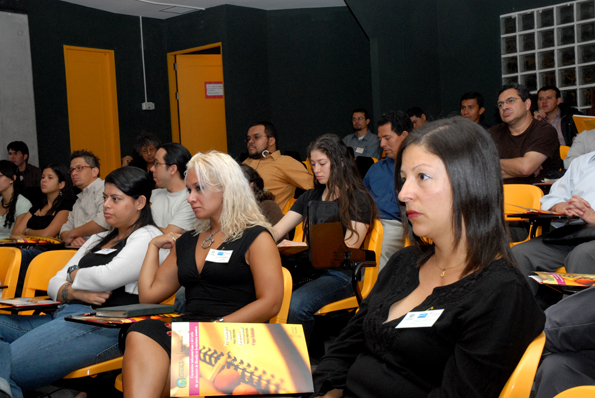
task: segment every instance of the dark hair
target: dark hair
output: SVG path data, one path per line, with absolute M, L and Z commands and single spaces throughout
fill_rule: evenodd
M 355 113 L 364 113 L 364 115 L 365 119 L 369 119 L 369 115 L 367 110 L 364 108 L 357 108 L 353 110 L 351 114 L 352 116 Z
M 18 167 L 10 161 L 6 160 L 0 160 L 0 173 L 13 181 L 13 193 L 8 205 L 8 211 L 6 215 L 4 224 L 4 228 L 9 228 L 13 226 L 15 221 L 16 203 L 17 205 L 18 198 L 20 191 L 20 182 L 16 176 L 18 171 Z
M 142 147 L 147 147 L 153 145 L 156 149 L 160 147 L 162 143 L 161 141 L 155 134 L 146 132 L 147 131 L 142 131 L 140 135 L 136 139 L 133 148 L 140 156 Z
M 164 157 L 164 160 L 167 166 L 176 165 L 180 178 L 184 180 L 186 169 L 186 165 L 192 157 L 191 153 L 182 145 L 177 143 L 169 143 L 161 145 L 160 149 L 164 149 L 166 153 Z
M 412 106 L 414 107 L 409 108 L 406 112 L 409 117 L 413 117 L 414 116 L 418 118 L 421 118 L 425 113 L 421 108 L 417 106 Z
M 146 199 L 146 204 L 140 212 L 140 216 L 134 224 L 129 227 L 129 235 L 138 229 L 145 226 L 150 225 L 155 226 L 150 206 L 150 199 L 152 191 L 154 187 L 154 182 L 147 172 L 139 168 L 132 166 L 126 166 L 115 170 L 108 174 L 105 179 L 105 184 L 112 184 L 125 194 L 135 200 L 144 195 Z M 115 228 L 89 251 L 93 251 L 105 245 L 118 235 L 118 229 Z
M 485 107 L 484 106 L 484 98 L 479 92 L 471 91 L 462 95 L 460 101 L 475 99 L 479 108 Z
M 264 189 L 264 184 L 263 180 L 257 171 L 248 165 L 242 164 L 240 167 L 249 183 L 253 184 L 251 187 L 254 193 L 257 202 L 259 203 L 265 200 L 274 200 L 275 196 L 269 191 Z
M 377 125 L 379 127 L 389 123 L 391 124 L 391 130 L 399 136 L 401 135 L 403 131 L 411 132 L 413 129 L 413 124 L 409 116 L 404 112 L 399 110 L 397 111 L 391 111 L 383 114 L 378 120 Z
M 251 125 L 250 128 L 260 125 L 263 125 L 265 130 L 265 134 L 267 138 L 274 138 L 275 140 L 275 144 L 278 150 L 279 144 L 278 146 L 279 143 L 277 131 L 275 127 L 271 122 L 265 121 L 259 121 Z
M 66 166 L 62 164 L 53 163 L 55 164 L 50 164 L 42 168 L 42 174 L 45 169 L 51 169 L 56 175 L 59 182 L 64 182 L 65 186 L 61 189 L 60 193 L 53 203 L 51 207 L 46 214 L 51 215 L 55 214 L 62 204 L 63 203 L 74 203 L 75 199 L 71 177 Z M 40 203 L 40 208 L 43 208 L 48 202 L 47 195 L 44 195 Z
M 537 93 L 539 95 L 540 92 L 545 91 L 551 90 L 555 91 L 556 95 L 556 98 L 560 98 L 561 97 L 561 93 L 559 89 L 555 86 L 551 85 L 547 85 L 539 89 Z
M 452 204 L 454 241 L 455 247 L 459 244 L 464 230 L 467 246 L 466 265 L 463 274 L 482 269 L 496 258 L 501 258 L 511 264 L 516 264 L 510 251 L 509 240 L 504 217 L 503 192 L 501 171 L 498 153 L 491 137 L 484 129 L 474 122 L 458 116 L 429 123 L 406 137 L 399 150 L 396 161 L 395 184 L 398 195 L 402 186 L 400 175 L 403 153 L 410 146 L 417 145 L 441 159 L 448 174 L 452 190 Z M 405 204 L 399 201 L 400 213 L 409 238 L 420 252 L 420 265 L 427 261 L 435 252 L 435 246 L 415 235 L 407 218 Z
M 529 89 L 525 86 L 521 84 L 515 83 L 508 83 L 504 85 L 498 90 L 497 96 L 498 95 L 499 96 L 505 91 L 511 89 L 515 89 L 517 92 L 522 101 L 524 102 L 531 97 Z
M 99 158 L 96 157 L 92 152 L 85 150 L 78 150 L 80 151 L 76 151 L 71 154 L 70 161 L 71 161 L 77 158 L 84 158 L 85 162 L 91 167 L 94 168 L 98 168 L 100 171 L 100 165 Z M 98 175 L 99 177 L 99 172 Z
M 13 151 L 22 153 L 22 155 L 29 155 L 29 151 L 28 147 L 26 143 L 22 141 L 13 141 L 7 145 L 7 151 L 13 150 Z M 25 161 L 25 163 L 28 163 L 28 157 Z
M 334 134 L 324 134 L 311 143 L 307 149 L 307 154 L 310 159 L 311 152 L 316 150 L 321 152 L 327 156 L 330 162 L 330 175 L 327 185 L 328 192 L 340 192 L 336 201 L 339 207 L 340 213 L 340 217 L 342 225 L 353 234 L 359 235 L 353 228 L 351 224 L 352 214 L 355 219 L 359 219 L 360 210 L 359 207 L 370 208 L 371 218 L 365 223 L 369 224 L 368 234 L 373 227 L 373 222 L 376 217 L 376 207 L 372 198 L 364 186 L 361 178 L 358 173 L 355 163 L 349 153 L 347 147 L 340 137 Z M 314 186 L 320 185 L 314 176 Z M 362 205 L 362 200 L 366 203 Z

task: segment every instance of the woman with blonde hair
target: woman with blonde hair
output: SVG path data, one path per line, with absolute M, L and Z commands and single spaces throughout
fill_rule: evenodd
M 178 238 L 170 232 L 150 242 L 139 279 L 139 291 L 140 301 L 146 303 L 158 303 L 173 295 L 181 286 L 185 287 L 186 309 L 183 321 L 244 322 L 265 322 L 278 312 L 283 298 L 283 280 L 279 254 L 271 234 L 271 227 L 260 211 L 250 187 L 239 166 L 229 155 L 213 151 L 206 153 L 198 153 L 189 161 L 186 184 L 190 192 L 188 200 L 197 218 L 195 227 Z M 123 370 L 124 397 L 152 397 L 169 396 L 169 378 L 171 342 L 168 325 L 160 321 L 148 320 L 133 325 L 127 334 Z M 211 254 L 216 251 L 226 251 L 230 258 L 224 263 L 212 261 Z M 159 248 L 171 248 L 171 252 L 160 267 L 158 257 Z

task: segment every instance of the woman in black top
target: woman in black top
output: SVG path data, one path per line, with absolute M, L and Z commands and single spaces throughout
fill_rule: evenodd
M 523 277 L 516 268 L 510 249 L 503 211 L 503 194 L 500 164 L 495 146 L 489 135 L 475 123 L 459 117 L 433 122 L 412 132 L 402 143 L 396 162 L 396 184 L 403 222 L 414 245 L 398 252 L 389 260 L 371 294 L 363 301 L 359 311 L 342 332 L 314 373 L 315 394 L 327 397 L 497 397 L 528 345 L 543 329 L 545 317 L 536 304 Z
M 185 286 L 185 321 L 244 322 L 264 322 L 278 313 L 283 296 L 283 280 L 279 254 L 270 232 L 270 226 L 260 211 L 246 179 L 237 163 L 227 154 L 212 151 L 197 154 L 188 162 L 186 182 L 189 192 L 188 200 L 197 218 L 196 228 L 178 237 L 171 232 L 156 238 L 150 243 L 139 279 L 140 302 L 158 303 L 173 295 L 181 286 Z M 133 325 L 127 334 L 123 368 L 123 388 L 125 397 L 152 397 L 169 396 L 169 380 L 171 341 L 167 325 L 158 320 L 146 320 Z M 157 257 L 160 249 L 172 247 L 166 260 L 160 265 Z M 219 261 L 215 256 L 222 251 L 230 256 Z
M 315 188 L 302 194 L 287 213 L 274 227 L 275 237 L 279 240 L 300 223 L 306 219 L 307 204 L 311 201 L 334 201 L 338 206 L 346 247 L 360 248 L 367 234 L 371 230 L 376 213 L 376 208 L 373 200 L 365 188 L 359 176 L 354 162 L 348 151 L 347 147 L 339 137 L 333 134 L 324 134 L 308 146 L 308 156 L 313 168 Z M 287 323 L 299 323 L 303 325 L 306 338 L 308 340 L 314 325 L 314 313 L 327 304 L 354 295 L 351 283 L 351 273 L 340 270 L 328 269 L 315 274 L 316 278 L 293 291 Z M 306 243 L 283 240 L 279 246 L 291 246 L 306 245 Z M 311 267 L 308 262 L 304 267 Z

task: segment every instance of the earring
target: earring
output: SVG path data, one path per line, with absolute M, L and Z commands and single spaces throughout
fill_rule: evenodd
M 63 194 L 62 190 L 60 190 L 59 195 L 59 196 L 63 196 Z

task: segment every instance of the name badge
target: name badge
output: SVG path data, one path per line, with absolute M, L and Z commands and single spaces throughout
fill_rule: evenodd
M 116 251 L 116 249 L 110 248 L 105 248 L 100 250 L 99 250 L 94 253 L 96 254 L 107 255 L 111 253 Z
M 228 263 L 232 254 L 233 250 L 218 250 L 210 249 L 210 250 L 206 258 L 206 262 L 207 261 L 218 263 Z
M 364 152 L 364 148 L 358 147 L 356 147 L 355 152 L 359 154 L 363 153 Z
M 395 328 L 410 328 L 427 327 L 431 327 L 438 319 L 441 315 L 444 309 L 439 310 L 421 311 L 416 311 L 408 312 L 403 319 Z

